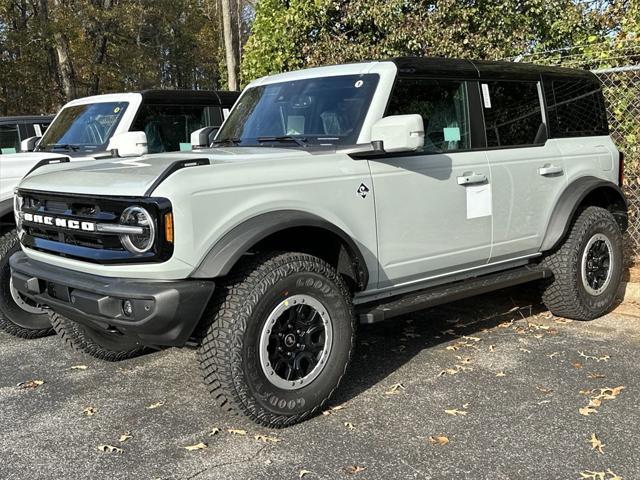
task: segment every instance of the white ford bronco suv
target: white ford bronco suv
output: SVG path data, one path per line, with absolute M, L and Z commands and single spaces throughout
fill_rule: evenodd
M 21 294 L 49 310 L 53 326 L 69 346 L 110 361 L 131 357 L 150 347 L 182 346 L 191 339 L 197 342 L 205 380 L 220 405 L 273 428 L 294 424 L 316 413 L 336 389 L 352 355 L 356 322 L 375 322 L 462 297 L 535 280 L 544 282 L 543 301 L 554 314 L 584 320 L 602 315 L 612 306 L 623 270 L 622 233 L 627 225 L 626 202 L 620 188 L 621 158 L 609 136 L 600 82 L 589 72 L 518 64 L 423 58 L 396 59 L 317 68 L 266 77 L 249 84 L 221 128 L 211 149 L 194 152 L 144 156 L 133 161 L 42 166 L 21 181 L 14 201 L 22 251 L 11 256 L 12 282 Z
M 15 187 L 23 176 L 47 163 L 94 160 L 117 157 L 125 163 L 142 154 L 174 151 L 200 144 L 200 133 L 204 134 L 219 126 L 239 96 L 238 92 L 171 90 L 147 90 L 142 92 L 98 95 L 74 100 L 66 104 L 57 115 L 43 137 L 41 127 L 31 136 L 21 141 L 26 153 L 0 155 L 0 329 L 18 337 L 35 338 L 53 333 L 46 312 L 22 295 L 13 287 L 10 279 L 9 256 L 19 249 L 13 213 L 13 196 Z

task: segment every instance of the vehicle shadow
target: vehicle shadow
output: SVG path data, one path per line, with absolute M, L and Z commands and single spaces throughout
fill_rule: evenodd
M 537 282 L 494 292 L 417 312 L 376 324 L 370 325 L 359 325 L 358 338 L 351 366 L 332 400 L 331 405 L 341 404 L 357 396 L 385 379 L 421 352 L 464 336 L 469 336 L 511 320 L 522 321 L 547 311 L 540 299 L 540 290 Z

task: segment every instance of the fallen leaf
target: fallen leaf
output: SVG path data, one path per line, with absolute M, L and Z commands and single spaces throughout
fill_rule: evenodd
M 624 480 L 616 474 L 610 469 L 607 469 L 607 473 L 610 475 L 611 475 L 608 480 Z
M 75 370 L 87 370 L 88 367 L 85 365 L 76 365 L 71 367 L 70 368 L 70 369 Z
M 183 447 L 185 449 L 188 451 L 193 451 L 202 450 L 208 448 L 208 445 L 202 442 L 197 444 Z
M 597 413 L 597 411 L 594 407 L 590 406 L 586 406 L 579 409 L 579 412 L 581 415 L 588 416 L 593 413 Z
M 406 390 L 405 386 L 401 383 L 397 383 L 397 384 L 392 385 L 389 390 L 385 392 L 385 395 L 392 395 L 399 394 L 401 390 Z
M 238 429 L 227 429 L 228 433 L 235 435 L 238 435 L 243 436 L 247 434 L 246 430 Z
M 500 371 L 498 372 L 497 372 L 495 376 L 498 377 L 506 377 L 507 375 L 504 371 Z
M 131 434 L 128 432 L 123 433 L 125 434 L 120 435 L 119 440 L 120 443 L 123 443 L 127 441 L 132 438 L 133 438 Z
M 94 407 L 88 406 L 90 407 L 86 407 L 83 411 L 83 414 L 87 416 L 93 416 L 97 413 L 97 409 L 94 408 Z
M 216 427 L 215 427 L 210 431 L 209 436 L 213 436 L 218 434 L 220 431 L 220 429 Z
M 584 472 L 580 472 L 580 474 L 582 479 L 597 480 L 604 480 L 605 478 L 605 472 L 583 471 Z
M 125 451 L 121 448 L 110 445 L 100 445 L 96 448 L 100 451 L 107 453 L 122 453 Z
M 575 363 L 573 363 L 572 366 L 574 369 L 580 369 L 582 368 L 582 364 L 578 362 Z
M 164 402 L 158 402 L 156 403 L 151 404 L 147 406 L 146 405 L 146 409 L 155 409 L 163 406 L 164 404 Z
M 366 467 L 365 467 L 353 465 L 345 468 L 345 472 L 348 474 L 354 475 L 366 470 Z
M 472 363 L 472 359 L 470 357 L 466 357 L 456 356 L 460 361 L 462 365 L 466 365 Z
M 270 443 L 275 443 L 280 442 L 280 439 L 270 436 L 258 434 L 257 433 L 254 437 L 256 440 L 261 441 L 265 443 L 272 442 Z
M 453 409 L 447 409 L 449 410 L 444 410 L 445 413 L 449 415 L 456 416 L 463 416 L 467 415 L 468 412 L 463 410 Z
M 356 427 L 350 422 L 344 422 L 344 426 L 347 427 L 348 430 L 355 430 Z
M 520 346 L 519 350 L 526 353 L 531 353 L 531 350 L 521 347 Z
M 536 385 L 536 389 L 537 389 L 546 395 L 550 394 L 554 391 L 541 385 Z
M 550 358 L 553 358 L 560 354 L 560 352 L 553 352 L 553 353 L 546 355 Z
M 326 416 L 329 415 L 330 415 L 337 411 L 341 410 L 345 408 L 343 405 L 339 405 L 337 406 L 333 406 L 322 412 L 322 414 Z
M 588 441 L 591 445 L 592 446 L 592 450 L 597 450 L 599 453 L 603 454 L 603 448 L 605 445 L 600 441 L 602 440 L 598 439 L 595 433 L 592 433 L 591 437 Z
M 588 355 L 581 351 L 578 351 L 579 355 L 585 359 L 594 360 L 597 362 L 605 361 L 606 362 L 611 358 L 609 355 L 599 356 L 601 357 L 590 355 Z
M 44 384 L 45 382 L 42 380 L 27 380 L 29 381 L 22 382 L 17 385 L 17 387 L 24 390 L 31 389 L 35 389 Z
M 559 324 L 567 324 L 572 322 L 574 321 L 570 319 L 560 318 L 556 318 L 554 321 Z
M 493 352 L 494 350 L 495 352 L 495 347 L 496 349 L 495 345 L 489 345 L 489 351 Z
M 310 474 L 314 472 L 307 470 L 301 470 L 299 473 L 299 479 L 300 479 L 309 474 Z
M 461 338 L 468 340 L 470 340 L 476 342 L 480 342 L 482 339 L 478 337 L 470 336 L 464 336 Z
M 442 446 L 447 445 L 449 442 L 449 438 L 443 435 L 437 435 L 435 436 L 430 436 L 429 435 L 428 440 L 431 445 L 438 445 Z
M 587 376 L 588 379 L 604 379 L 605 377 L 605 375 L 596 373 L 589 373 Z

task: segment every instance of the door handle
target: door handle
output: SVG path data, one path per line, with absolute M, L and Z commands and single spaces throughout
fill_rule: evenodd
M 557 166 L 547 164 L 547 165 L 543 166 L 538 169 L 538 173 L 542 176 L 548 176 L 558 174 L 562 174 L 563 172 L 563 168 L 559 166 Z
M 465 175 L 457 177 L 457 181 L 458 185 L 466 185 L 484 183 L 488 181 L 486 175 L 477 173 L 470 173 Z

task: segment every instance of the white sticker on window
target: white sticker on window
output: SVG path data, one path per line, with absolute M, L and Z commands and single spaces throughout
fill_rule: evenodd
M 223 108 L 222 110 L 223 118 L 225 119 L 229 116 L 230 110 L 229 108 Z
M 34 129 L 35 135 L 40 137 L 42 136 L 42 132 L 41 127 L 39 124 L 35 124 L 33 125 Z
M 490 97 L 488 84 L 481 84 L 482 94 L 484 101 L 484 107 L 487 108 L 491 108 L 491 101 Z
M 484 217 L 492 215 L 492 193 L 490 184 L 486 184 L 482 185 L 470 185 L 465 187 L 467 208 L 467 219 L 470 219 Z

